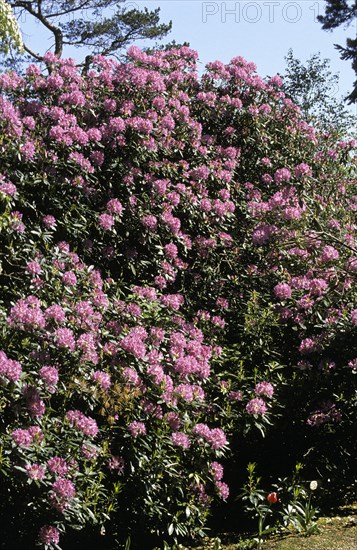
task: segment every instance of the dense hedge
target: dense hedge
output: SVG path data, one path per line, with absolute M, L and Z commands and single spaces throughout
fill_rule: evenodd
M 354 141 L 341 141 L 334 133 L 321 135 L 302 120 L 297 107 L 284 97 L 279 76 L 265 81 L 255 74 L 255 66 L 238 56 L 227 65 L 211 62 L 200 79 L 196 71 L 197 54 L 186 47 L 149 55 L 132 46 L 125 65 L 98 56 L 86 75 L 79 75 L 73 61 L 47 56 L 48 76 L 44 76 L 37 66 L 29 66 L 24 77 L 11 73 L 0 75 L 1 231 L 0 361 L 2 514 L 8 519 L 4 537 L 7 549 L 30 537 L 55 548 L 62 533 L 65 548 L 69 548 L 68 527 L 111 535 L 111 544 L 123 545 L 129 536 L 156 535 L 161 541 L 200 536 L 213 498 L 229 498 L 221 462 L 231 440 L 235 446 L 254 437 L 253 427 L 271 433 L 297 434 L 297 443 L 286 452 L 292 462 L 312 450 L 310 468 L 320 462 L 334 472 L 339 460 L 313 446 L 323 433 L 332 433 L 343 455 L 352 445 L 353 379 L 357 366 L 356 333 L 357 318 L 355 281 L 357 269 Z

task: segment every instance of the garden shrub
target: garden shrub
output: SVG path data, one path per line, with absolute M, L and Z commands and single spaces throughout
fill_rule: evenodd
M 353 377 L 357 367 L 356 332 L 356 206 L 353 140 L 344 141 L 334 134 L 317 134 L 280 90 L 280 78 L 260 79 L 254 65 L 237 56 L 227 65 L 217 62 L 209 63 L 202 77 L 197 77 L 197 54 L 187 47 L 147 54 L 132 46 L 125 64 L 97 56 L 87 74 L 81 76 L 72 60 L 60 60 L 51 54 L 46 55 L 48 75 L 32 64 L 23 76 L 12 73 L 0 74 L 1 270 L 1 468 L 6 514 L 17 517 L 8 537 L 19 531 L 19 520 L 24 514 L 23 532 L 49 546 L 58 544 L 59 533 L 93 524 L 97 532 L 111 529 L 121 545 L 129 535 L 150 533 L 167 540 L 200 536 L 213 497 L 229 498 L 220 461 L 227 450 L 227 437 L 238 448 L 250 439 L 254 426 L 264 433 L 269 426 L 272 439 L 283 432 L 291 443 L 287 454 L 295 463 L 310 449 L 317 465 L 316 433 L 332 432 L 341 447 L 352 445 Z M 335 468 L 333 453 L 326 452 L 321 462 Z

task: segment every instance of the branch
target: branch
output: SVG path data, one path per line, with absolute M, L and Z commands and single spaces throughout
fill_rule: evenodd
M 39 61 L 43 61 L 43 57 L 38 54 L 37 54 L 33 51 L 24 43 L 23 46 L 25 51 L 31 55 L 33 57 Z
M 84 2 L 79 6 L 71 8 L 66 9 L 68 10 L 62 10 L 64 11 L 46 15 L 47 19 L 52 18 L 59 17 L 63 15 L 67 15 L 67 14 L 82 10 L 84 8 L 85 8 L 88 2 L 88 0 L 84 0 Z
M 105 56 L 107 55 L 118 48 L 120 44 L 126 44 L 128 40 L 129 40 L 133 37 L 132 36 L 136 34 L 137 30 L 138 29 L 131 29 L 125 36 L 112 41 L 111 45 L 106 48 L 102 51 L 101 55 Z
M 43 24 L 46 28 L 52 32 L 55 38 L 55 52 L 54 52 L 57 57 L 61 57 L 63 49 L 63 36 L 62 32 L 60 28 L 54 25 L 42 14 L 41 7 L 42 0 L 37 0 L 37 4 L 38 10 L 36 11 L 33 9 L 30 1 L 17 1 L 10 4 L 11 7 L 19 7 L 24 9 L 31 15 Z

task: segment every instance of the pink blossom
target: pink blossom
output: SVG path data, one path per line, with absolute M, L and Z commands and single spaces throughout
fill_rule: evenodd
M 158 179 L 153 182 L 153 188 L 158 194 L 163 195 L 166 193 L 167 187 L 169 183 L 169 180 L 163 179 L 165 180 Z
M 31 416 L 36 417 L 42 417 L 46 409 L 44 401 L 40 399 L 40 395 L 38 389 L 33 386 L 25 386 L 23 393 L 26 400 L 26 405 L 29 412 Z
M 86 460 L 94 460 L 96 459 L 98 455 L 98 451 L 97 447 L 86 442 L 82 444 L 81 449 L 82 454 Z
M 47 461 L 48 470 L 52 473 L 58 474 L 60 476 L 65 476 L 69 469 L 69 467 L 65 459 L 64 459 L 60 457 L 56 456 L 51 458 Z
M 40 529 L 39 536 L 41 542 L 46 545 L 51 545 L 55 544 L 56 546 L 59 542 L 60 538 L 60 533 L 58 529 L 56 527 L 52 526 L 45 525 Z
M 228 485 L 224 482 L 220 481 L 218 481 L 217 480 L 216 485 L 220 498 L 225 501 L 228 499 L 229 495 L 229 489 Z
M 149 301 L 156 301 L 157 299 L 157 292 L 155 288 L 151 287 L 144 287 L 134 286 L 133 288 L 133 292 L 134 292 L 139 296 L 148 300 Z
M 54 391 L 59 379 L 58 369 L 56 367 L 50 366 L 44 366 L 40 369 L 39 374 L 41 378 L 48 388 L 48 390 L 52 392 Z
M 346 263 L 346 267 L 345 265 L 346 270 L 353 272 L 357 272 L 357 257 L 351 257 Z
M 272 182 L 273 180 L 272 176 L 270 174 L 266 173 L 261 176 L 261 178 L 262 182 L 266 184 L 268 184 Z
M 242 392 L 238 390 L 239 391 L 233 391 L 229 392 L 228 397 L 229 400 L 236 401 L 241 401 L 243 397 L 243 396 Z
M 106 206 L 107 210 L 110 214 L 119 215 L 121 215 L 123 210 L 123 207 L 121 203 L 118 199 L 112 198 L 114 199 L 112 199 L 108 201 Z
M 93 142 L 97 142 L 101 141 L 102 137 L 102 133 L 101 132 L 98 128 L 91 128 L 87 130 L 87 135 L 89 140 Z
M 181 432 L 175 432 L 171 434 L 171 439 L 174 445 L 181 447 L 184 449 L 188 449 L 190 447 L 191 443 L 189 438 L 185 433 Z
M 6 354 L 2 351 L 0 351 L 0 375 L 6 378 L 10 381 L 17 382 L 21 377 L 22 373 L 22 369 L 20 363 L 16 361 L 9 359 Z
M 30 478 L 34 480 L 42 480 L 45 476 L 45 467 L 42 466 L 37 464 L 26 464 L 25 468 L 26 468 L 27 471 Z
M 177 257 L 178 253 L 178 251 L 177 247 L 174 243 L 170 243 L 166 245 L 165 244 L 164 249 L 165 255 L 169 258 L 173 259 Z
M 269 79 L 269 84 L 279 87 L 281 87 L 283 83 L 283 79 L 278 75 L 275 75 Z
M 127 313 L 134 317 L 141 317 L 142 313 L 142 309 L 141 308 L 138 304 L 132 303 L 128 304 L 127 303 L 126 309 Z
M 123 458 L 119 456 L 113 456 L 115 455 L 111 456 L 108 462 L 108 468 L 113 471 L 117 471 L 119 474 L 123 474 L 125 465 L 125 462 Z
M 111 113 L 115 112 L 116 108 L 117 108 L 117 104 L 115 100 L 111 98 L 106 98 L 103 103 L 103 106 L 106 111 Z
M 216 303 L 217 307 L 224 309 L 228 309 L 229 307 L 229 302 L 226 298 L 222 297 L 218 297 L 216 300 Z
M 72 271 L 68 271 L 62 274 L 62 280 L 65 286 L 75 286 L 77 283 L 77 278 L 74 272 Z
M 217 450 L 223 448 L 227 444 L 227 440 L 225 435 L 223 431 L 219 428 L 210 429 L 207 425 L 202 423 L 197 423 L 191 432 L 206 441 L 211 445 L 212 449 Z
M 267 406 L 263 399 L 259 398 L 253 398 L 248 402 L 246 406 L 246 410 L 249 414 L 256 415 L 264 415 L 267 411 Z
M 30 261 L 32 262 L 28 262 L 26 266 L 28 272 L 33 275 L 37 275 L 41 273 L 42 269 L 39 263 L 35 261 Z
M 71 105 L 71 106 L 82 107 L 86 104 L 86 100 L 84 95 L 83 94 L 83 93 L 78 90 L 74 90 L 74 91 L 66 93 L 61 94 L 58 99 L 59 103 L 65 103 Z
M 136 438 L 141 435 L 145 435 L 146 433 L 146 428 L 144 423 L 142 422 L 137 421 L 133 421 L 129 424 L 128 428 L 133 438 Z
M 353 325 L 357 326 L 357 309 L 355 309 L 351 311 L 351 321 Z
M 152 104 L 156 109 L 161 110 L 164 108 L 166 103 L 164 98 L 160 96 L 156 96 L 152 101 Z
M 222 429 L 218 428 L 213 428 L 210 433 L 209 440 L 210 444 L 211 442 L 212 449 L 217 450 L 222 448 L 226 446 L 227 444 L 227 440 L 225 435 Z
M 54 335 L 55 341 L 58 347 L 61 348 L 67 349 L 71 351 L 74 351 L 75 347 L 75 340 L 74 335 L 72 330 L 67 328 L 59 328 L 54 331 Z
M 109 214 L 104 213 L 99 216 L 99 224 L 102 229 L 109 231 L 112 229 L 115 223 L 114 218 Z
M 212 210 L 212 204 L 210 200 L 211 199 L 203 198 L 205 199 L 201 199 L 200 203 L 200 207 L 203 212 L 208 212 Z
M 213 317 L 212 315 L 211 321 L 213 325 L 223 329 L 225 326 L 225 321 L 221 316 L 215 315 Z
M 339 258 L 339 252 L 333 247 L 329 245 L 326 245 L 323 249 L 319 257 L 319 259 L 322 263 L 326 263 L 331 261 L 336 260 Z
M 14 211 L 10 213 L 10 226 L 13 231 L 19 234 L 23 234 L 25 231 L 25 226 L 23 222 L 21 221 L 23 216 L 23 214 L 19 212 L 15 211 Z
M 262 395 L 268 397 L 272 397 L 274 393 L 274 389 L 272 384 L 264 381 L 257 384 L 256 385 L 254 390 L 256 395 Z
M 107 372 L 97 370 L 92 373 L 91 377 L 104 391 L 108 390 L 111 384 L 110 374 L 106 373 Z
M 322 424 L 329 422 L 339 422 L 342 417 L 341 412 L 337 409 L 336 404 L 328 401 L 322 404 L 320 409 L 316 410 L 311 414 L 307 420 L 307 424 L 313 427 L 316 427 Z
M 267 243 L 270 239 L 272 235 L 276 232 L 276 227 L 272 225 L 264 224 L 257 226 L 256 228 L 253 232 L 252 237 L 252 241 L 254 245 L 263 245 Z
M 166 306 L 174 310 L 178 310 L 183 305 L 184 301 L 184 297 L 180 294 L 173 294 L 169 295 L 161 296 L 160 301 Z
M 90 160 L 94 166 L 100 166 L 104 163 L 105 157 L 104 153 L 101 151 L 95 150 L 90 153 Z
M 17 189 L 15 185 L 11 183 L 5 182 L 0 184 L 0 192 L 7 196 L 12 197 L 16 195 L 17 191 Z
M 38 426 L 32 426 L 27 429 L 15 429 L 11 434 L 12 439 L 18 446 L 22 447 L 26 447 L 30 446 L 34 442 L 41 442 L 44 436 L 42 432 Z
M 311 294 L 315 295 L 316 296 L 322 296 L 328 288 L 328 284 L 324 279 L 316 278 L 315 279 L 311 279 L 308 284 L 308 288 L 310 289 Z
M 304 163 L 300 163 L 295 167 L 294 172 L 296 177 L 299 177 L 307 175 L 307 176 L 311 176 L 312 172 L 311 168 L 308 164 Z
M 287 220 L 295 220 L 300 219 L 302 214 L 303 210 L 300 206 L 289 206 L 285 208 L 284 207 L 282 214 L 283 214 L 283 218 Z
M 274 288 L 274 293 L 276 297 L 283 300 L 291 298 L 292 291 L 290 286 L 286 283 L 278 283 Z
M 215 481 L 219 481 L 222 480 L 224 472 L 223 466 L 219 463 L 215 461 L 211 463 L 211 469 L 213 477 Z
M 42 329 L 45 325 L 45 319 L 42 311 L 40 308 L 40 301 L 35 296 L 28 296 L 27 298 L 18 300 L 15 305 L 11 309 L 7 321 L 10 326 L 26 330 Z
M 81 411 L 77 410 L 71 410 L 66 413 L 66 418 L 71 426 L 82 432 L 85 436 L 95 437 L 99 430 L 96 422 L 93 418 L 85 416 Z
M 276 183 L 280 183 L 287 182 L 289 181 L 291 177 L 291 173 L 289 169 L 285 168 L 277 169 L 274 175 L 274 179 Z
M 120 346 L 126 351 L 132 354 L 139 359 L 143 359 L 146 354 L 146 348 L 142 338 L 141 338 L 139 334 L 132 330 L 131 330 L 129 334 L 120 341 Z
M 140 377 L 136 371 L 133 368 L 129 367 L 125 367 L 123 370 L 122 375 L 125 380 L 134 386 L 139 387 L 143 384 Z
M 45 310 L 44 315 L 47 320 L 49 319 L 53 319 L 56 323 L 61 323 L 65 322 L 66 318 L 66 316 L 65 312 L 61 306 L 57 304 L 52 304 L 54 305 L 50 306 Z
M 155 216 L 151 215 L 147 215 L 142 218 L 142 223 L 145 227 L 151 231 L 155 231 L 157 227 L 157 219 Z
M 54 216 L 50 215 L 45 215 L 42 219 L 42 221 L 46 228 L 50 229 L 54 229 L 56 226 L 56 219 Z
M 316 339 L 312 338 L 306 338 L 301 341 L 299 348 L 300 353 L 303 354 L 307 354 L 315 352 L 317 349 L 317 344 Z
M 73 498 L 75 494 L 75 489 L 74 484 L 69 480 L 61 477 L 56 479 L 56 481 L 52 484 L 52 488 L 56 495 L 57 496 L 64 499 L 69 500 Z

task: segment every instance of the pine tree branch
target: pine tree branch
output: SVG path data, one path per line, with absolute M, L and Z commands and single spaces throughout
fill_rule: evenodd
M 33 57 L 39 61 L 42 61 L 43 59 L 43 57 L 38 54 L 37 54 L 32 50 L 24 43 L 23 46 L 25 51 Z
M 54 25 L 49 21 L 47 17 L 43 15 L 41 8 L 42 0 L 37 0 L 37 11 L 32 8 L 32 2 L 28 1 L 16 1 L 11 3 L 10 6 L 13 8 L 19 7 L 24 9 L 31 15 L 43 24 L 54 35 L 55 41 L 55 49 L 54 53 L 57 57 L 61 57 L 63 50 L 63 34 L 60 28 Z M 39 59 L 37 55 L 33 56 L 37 59 Z M 29 52 L 31 56 L 34 54 Z M 42 56 L 40 59 L 42 60 Z

